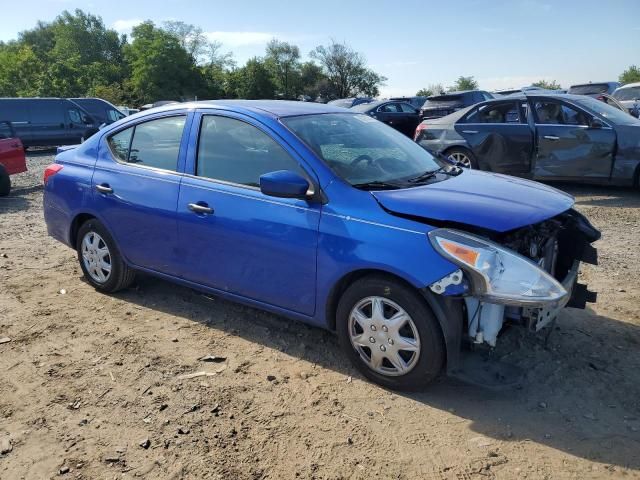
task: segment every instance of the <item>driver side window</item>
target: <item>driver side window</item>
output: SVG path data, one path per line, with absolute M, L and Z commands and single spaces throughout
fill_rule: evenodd
M 538 125 L 539 124 L 572 125 L 579 126 L 589 126 L 589 115 L 578 109 L 565 104 L 553 101 L 536 101 L 534 107 Z

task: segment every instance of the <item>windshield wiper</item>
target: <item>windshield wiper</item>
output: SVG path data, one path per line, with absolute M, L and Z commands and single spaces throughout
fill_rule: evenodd
M 378 189 L 382 190 L 387 189 L 397 189 L 404 188 L 404 186 L 399 184 L 389 182 L 377 181 L 373 181 L 354 184 L 351 185 L 356 188 L 365 190 L 374 189 Z
M 414 183 L 419 183 L 435 176 L 439 173 L 451 176 L 456 176 L 462 173 L 462 169 L 456 166 L 448 167 L 443 166 L 439 168 L 434 170 L 424 172 L 424 173 L 412 178 L 408 179 L 407 182 Z

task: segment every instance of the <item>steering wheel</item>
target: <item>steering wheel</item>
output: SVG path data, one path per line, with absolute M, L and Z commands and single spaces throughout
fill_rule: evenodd
M 359 163 L 363 161 L 367 161 L 370 165 L 372 164 L 373 160 L 370 156 L 366 154 L 361 154 L 363 155 L 360 155 L 356 158 L 350 163 L 350 166 L 355 166 L 359 164 Z

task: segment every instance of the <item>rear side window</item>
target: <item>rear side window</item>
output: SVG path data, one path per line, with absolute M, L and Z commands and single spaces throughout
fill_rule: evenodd
M 115 158 L 122 162 L 157 168 L 170 171 L 176 171 L 181 141 L 186 117 L 181 116 L 158 119 L 143 123 L 119 132 L 109 137 L 107 141 Z
M 281 170 L 290 170 L 305 176 L 304 172 L 298 164 L 281 146 L 265 133 L 253 126 L 242 121 L 226 117 L 212 116 L 205 116 L 202 121 L 199 142 L 196 175 L 202 177 L 254 187 L 258 187 L 260 175 Z
M 471 112 L 466 118 L 465 123 L 474 123 L 497 124 L 510 123 L 512 124 L 523 123 L 520 118 L 520 113 L 516 102 L 512 102 L 507 103 L 483 105 Z
M 383 105 L 378 108 L 378 112 L 387 113 L 396 113 L 400 112 L 400 109 L 398 104 L 385 104 L 387 105 Z
M 402 111 L 402 112 L 407 113 L 415 113 L 415 108 L 412 106 L 406 103 L 402 103 L 400 104 L 399 104 Z
M 6 122 L 0 122 L 0 140 L 11 138 L 13 137 L 13 133 L 11 128 L 9 124 Z

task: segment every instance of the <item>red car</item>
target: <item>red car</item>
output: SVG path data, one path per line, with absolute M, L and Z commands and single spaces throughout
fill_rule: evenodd
M 15 135 L 15 133 L 10 123 L 5 121 L 0 121 L 0 196 L 8 196 L 11 187 L 10 176 L 11 175 L 27 171 L 25 154 L 22 142 Z

